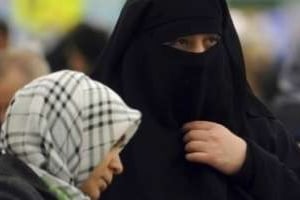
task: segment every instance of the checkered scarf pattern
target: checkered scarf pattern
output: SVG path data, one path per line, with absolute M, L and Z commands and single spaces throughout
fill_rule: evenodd
M 45 180 L 64 189 L 71 199 L 85 199 L 81 192 L 76 188 L 87 178 L 89 174 L 100 162 L 113 146 L 121 137 L 125 136 L 125 144 L 130 140 L 140 123 L 141 115 L 139 111 L 129 108 L 116 93 L 102 84 L 93 80 L 81 73 L 67 70 L 65 70 L 42 77 L 35 80 L 17 92 L 9 107 L 6 115 L 6 119 L 2 127 L 0 138 L 0 145 L 6 152 L 14 154 L 30 166 L 40 176 Z

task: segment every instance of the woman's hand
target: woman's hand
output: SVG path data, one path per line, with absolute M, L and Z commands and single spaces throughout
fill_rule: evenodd
M 247 144 L 243 139 L 237 136 L 225 127 L 219 124 L 213 122 L 203 121 L 193 121 L 185 124 L 183 128 L 185 133 L 184 137 L 186 156 L 186 160 L 193 162 L 206 164 L 218 170 L 227 175 L 232 175 L 240 170 L 245 161 L 246 154 Z

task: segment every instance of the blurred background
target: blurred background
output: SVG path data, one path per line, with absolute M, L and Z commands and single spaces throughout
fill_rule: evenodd
M 107 40 L 115 24 L 125 0 L 65 0 L 61 1 L 55 0 L 0 0 L 0 50 L 10 47 L 17 48 L 25 48 L 35 52 L 45 57 L 52 71 L 68 68 L 89 73 L 91 69 Z M 246 63 L 248 80 L 255 94 L 279 116 L 286 112 L 286 104 L 294 103 L 291 113 L 299 103 L 299 112 L 296 113 L 296 125 L 300 119 L 300 84 L 298 80 L 297 71 L 300 77 L 300 0 L 228 0 L 234 21 L 242 43 Z

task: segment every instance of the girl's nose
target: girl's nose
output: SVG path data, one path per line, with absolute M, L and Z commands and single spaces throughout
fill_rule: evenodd
M 113 159 L 112 159 L 109 166 L 111 170 L 112 170 L 114 174 L 121 174 L 123 171 L 123 165 L 122 163 L 119 155 L 118 155 Z

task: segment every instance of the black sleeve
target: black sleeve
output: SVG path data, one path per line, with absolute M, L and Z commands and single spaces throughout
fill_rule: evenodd
M 0 199 L 4 199 L 11 200 L 9 199 L 36 200 L 57 200 L 55 194 L 52 194 L 48 187 L 43 180 L 38 177 L 32 170 L 32 169 L 23 162 L 16 157 L 8 154 L 3 154 L 5 155 L 0 155 Z
M 248 145 L 245 163 L 242 168 L 238 173 L 231 177 L 235 184 L 239 184 L 245 191 L 255 199 L 260 200 L 300 200 L 300 151 L 292 136 L 287 133 L 281 124 L 281 123 L 276 120 L 272 120 L 269 124 L 268 129 L 261 127 L 264 131 L 269 131 L 269 133 L 260 132 L 256 134 L 264 134 L 255 138 L 262 138 L 266 141 L 260 142 L 254 139 L 246 139 Z

